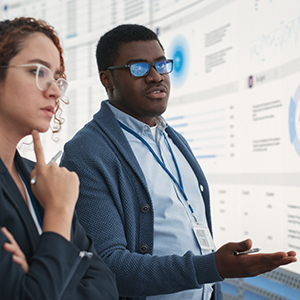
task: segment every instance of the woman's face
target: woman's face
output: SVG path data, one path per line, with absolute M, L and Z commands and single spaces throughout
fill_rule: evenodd
M 0 131 L 4 130 L 10 134 L 14 134 L 16 137 L 21 138 L 31 133 L 33 129 L 43 132 L 47 131 L 54 112 L 55 104 L 56 99 L 60 96 L 60 92 L 54 81 L 47 91 L 40 90 L 36 84 L 36 67 L 8 67 L 6 73 L 6 78 L 0 84 Z M 26 64 L 34 64 L 38 63 L 47 67 L 53 72 L 53 77 L 56 79 L 60 77 L 60 60 L 59 51 L 51 40 L 47 36 L 42 33 L 34 33 L 25 39 L 22 45 L 22 50 L 9 61 L 9 66 L 16 66 Z

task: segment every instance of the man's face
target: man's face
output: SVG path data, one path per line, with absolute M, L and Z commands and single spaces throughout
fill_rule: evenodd
M 166 110 L 170 89 L 170 80 L 168 74 L 161 75 L 156 71 L 154 67 L 151 67 L 149 73 L 146 77 L 137 78 L 130 75 L 129 68 L 121 69 L 112 71 L 114 74 L 107 74 L 111 80 L 111 88 L 109 89 L 109 100 L 112 105 L 135 118 L 151 126 L 155 126 L 155 118 L 160 115 Z M 136 62 L 156 62 L 165 59 L 164 53 L 158 42 L 155 39 L 150 41 L 135 41 L 122 44 L 119 49 L 119 56 L 114 63 L 115 66 L 123 65 Z

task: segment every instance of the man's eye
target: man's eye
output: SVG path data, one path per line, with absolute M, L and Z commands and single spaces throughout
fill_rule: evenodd
M 135 70 L 137 70 L 137 71 L 142 69 L 142 66 L 138 64 L 134 64 L 133 66 L 132 64 L 132 68 Z
M 158 62 L 156 66 L 161 69 L 164 69 L 166 66 L 166 62 L 159 62 L 159 64 Z

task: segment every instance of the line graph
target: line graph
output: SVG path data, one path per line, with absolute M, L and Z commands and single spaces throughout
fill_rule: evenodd
M 299 16 L 289 21 L 281 21 L 279 25 L 275 26 L 277 27 L 265 33 L 250 43 L 250 60 L 255 60 L 259 62 L 264 62 L 268 60 L 280 59 L 281 56 L 287 57 L 292 52 L 300 48 L 300 14 Z

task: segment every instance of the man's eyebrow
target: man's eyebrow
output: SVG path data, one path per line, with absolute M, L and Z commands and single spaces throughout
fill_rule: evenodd
M 130 64 L 140 62 L 148 62 L 147 60 L 143 59 L 132 59 L 128 61 L 127 60 L 126 64 Z M 165 56 L 161 56 L 154 60 L 155 62 L 158 61 L 162 60 L 166 60 L 166 57 Z

